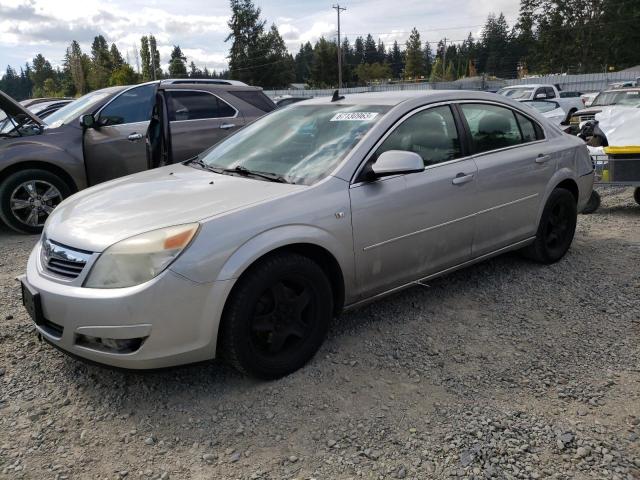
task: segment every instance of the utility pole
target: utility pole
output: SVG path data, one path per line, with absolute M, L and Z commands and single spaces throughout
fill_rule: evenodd
M 341 11 L 346 11 L 346 7 L 340 7 L 340 4 L 336 4 L 331 7 L 336 10 L 337 14 L 338 38 L 337 46 L 338 56 L 338 88 L 340 89 L 342 86 L 342 55 L 341 48 L 340 21 L 340 17 Z

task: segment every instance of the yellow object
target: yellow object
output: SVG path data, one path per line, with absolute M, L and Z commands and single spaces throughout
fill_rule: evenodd
M 602 170 L 602 179 L 601 181 L 606 183 L 610 181 L 609 178 L 609 168 Z
M 640 146 L 618 146 L 620 147 L 612 146 L 604 147 L 604 152 L 611 155 L 620 154 L 640 154 Z

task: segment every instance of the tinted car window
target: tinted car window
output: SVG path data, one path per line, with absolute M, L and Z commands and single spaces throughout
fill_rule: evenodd
M 485 104 L 463 104 L 461 107 L 463 114 L 469 126 L 475 152 L 482 152 L 511 146 L 519 144 L 523 142 L 517 122 L 513 111 L 507 108 Z
M 394 150 L 411 151 L 420 155 L 424 162 L 425 166 L 432 165 L 461 157 L 460 142 L 452 112 L 448 106 L 442 106 L 421 111 L 407 119 L 390 134 L 376 152 L 375 158 L 385 151 Z
M 276 105 L 261 91 L 252 91 L 249 90 L 245 91 L 234 91 L 228 92 L 235 96 L 255 107 L 265 112 L 269 112 L 275 109 Z
M 555 98 L 555 92 L 553 88 L 549 87 L 545 87 L 545 91 L 546 91 L 547 98 Z
M 156 84 L 150 84 L 130 89 L 122 93 L 112 101 L 100 112 L 99 121 L 102 125 L 115 125 L 149 121 L 151 116 L 151 112 L 155 101 Z
M 210 93 L 199 91 L 178 91 L 167 91 L 168 111 L 169 121 L 178 121 L 219 118 L 232 117 L 236 115 L 236 110 L 227 103 Z

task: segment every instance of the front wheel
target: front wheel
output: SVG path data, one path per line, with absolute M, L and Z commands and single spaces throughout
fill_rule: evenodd
M 264 379 L 275 379 L 286 375 L 302 367 L 318 350 L 326 335 L 333 311 L 333 297 L 330 283 L 321 267 L 312 260 L 302 255 L 290 253 L 279 253 L 268 257 L 248 270 L 239 281 L 225 306 L 221 329 L 221 347 L 224 358 L 240 371 Z
M 11 228 L 21 233 L 36 234 L 41 232 L 45 222 L 49 215 L 63 199 L 70 195 L 71 191 L 66 183 L 56 175 L 46 170 L 38 169 L 26 169 L 9 175 L 0 185 L 0 218 Z
M 566 254 L 572 242 L 575 232 L 577 221 L 577 211 L 576 200 L 571 192 L 563 188 L 556 188 L 551 193 L 544 208 L 536 234 L 535 241 L 523 250 L 526 256 L 538 262 L 548 264 L 556 262 Z

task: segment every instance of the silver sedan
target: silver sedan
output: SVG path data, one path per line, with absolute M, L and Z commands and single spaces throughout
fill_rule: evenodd
M 577 215 L 591 194 L 593 180 L 592 165 L 583 141 L 562 133 L 531 108 L 497 95 L 462 91 L 434 91 L 350 95 L 310 100 L 273 112 L 187 162 L 120 178 L 85 190 L 64 201 L 48 218 L 42 238 L 32 252 L 22 284 L 23 300 L 43 339 L 64 351 L 94 361 L 120 367 L 144 369 L 196 362 L 222 356 L 242 371 L 263 378 L 278 378 L 303 366 L 321 346 L 331 320 L 343 310 L 510 250 L 520 250 L 536 262 L 551 263 L 562 259 L 573 241 Z

